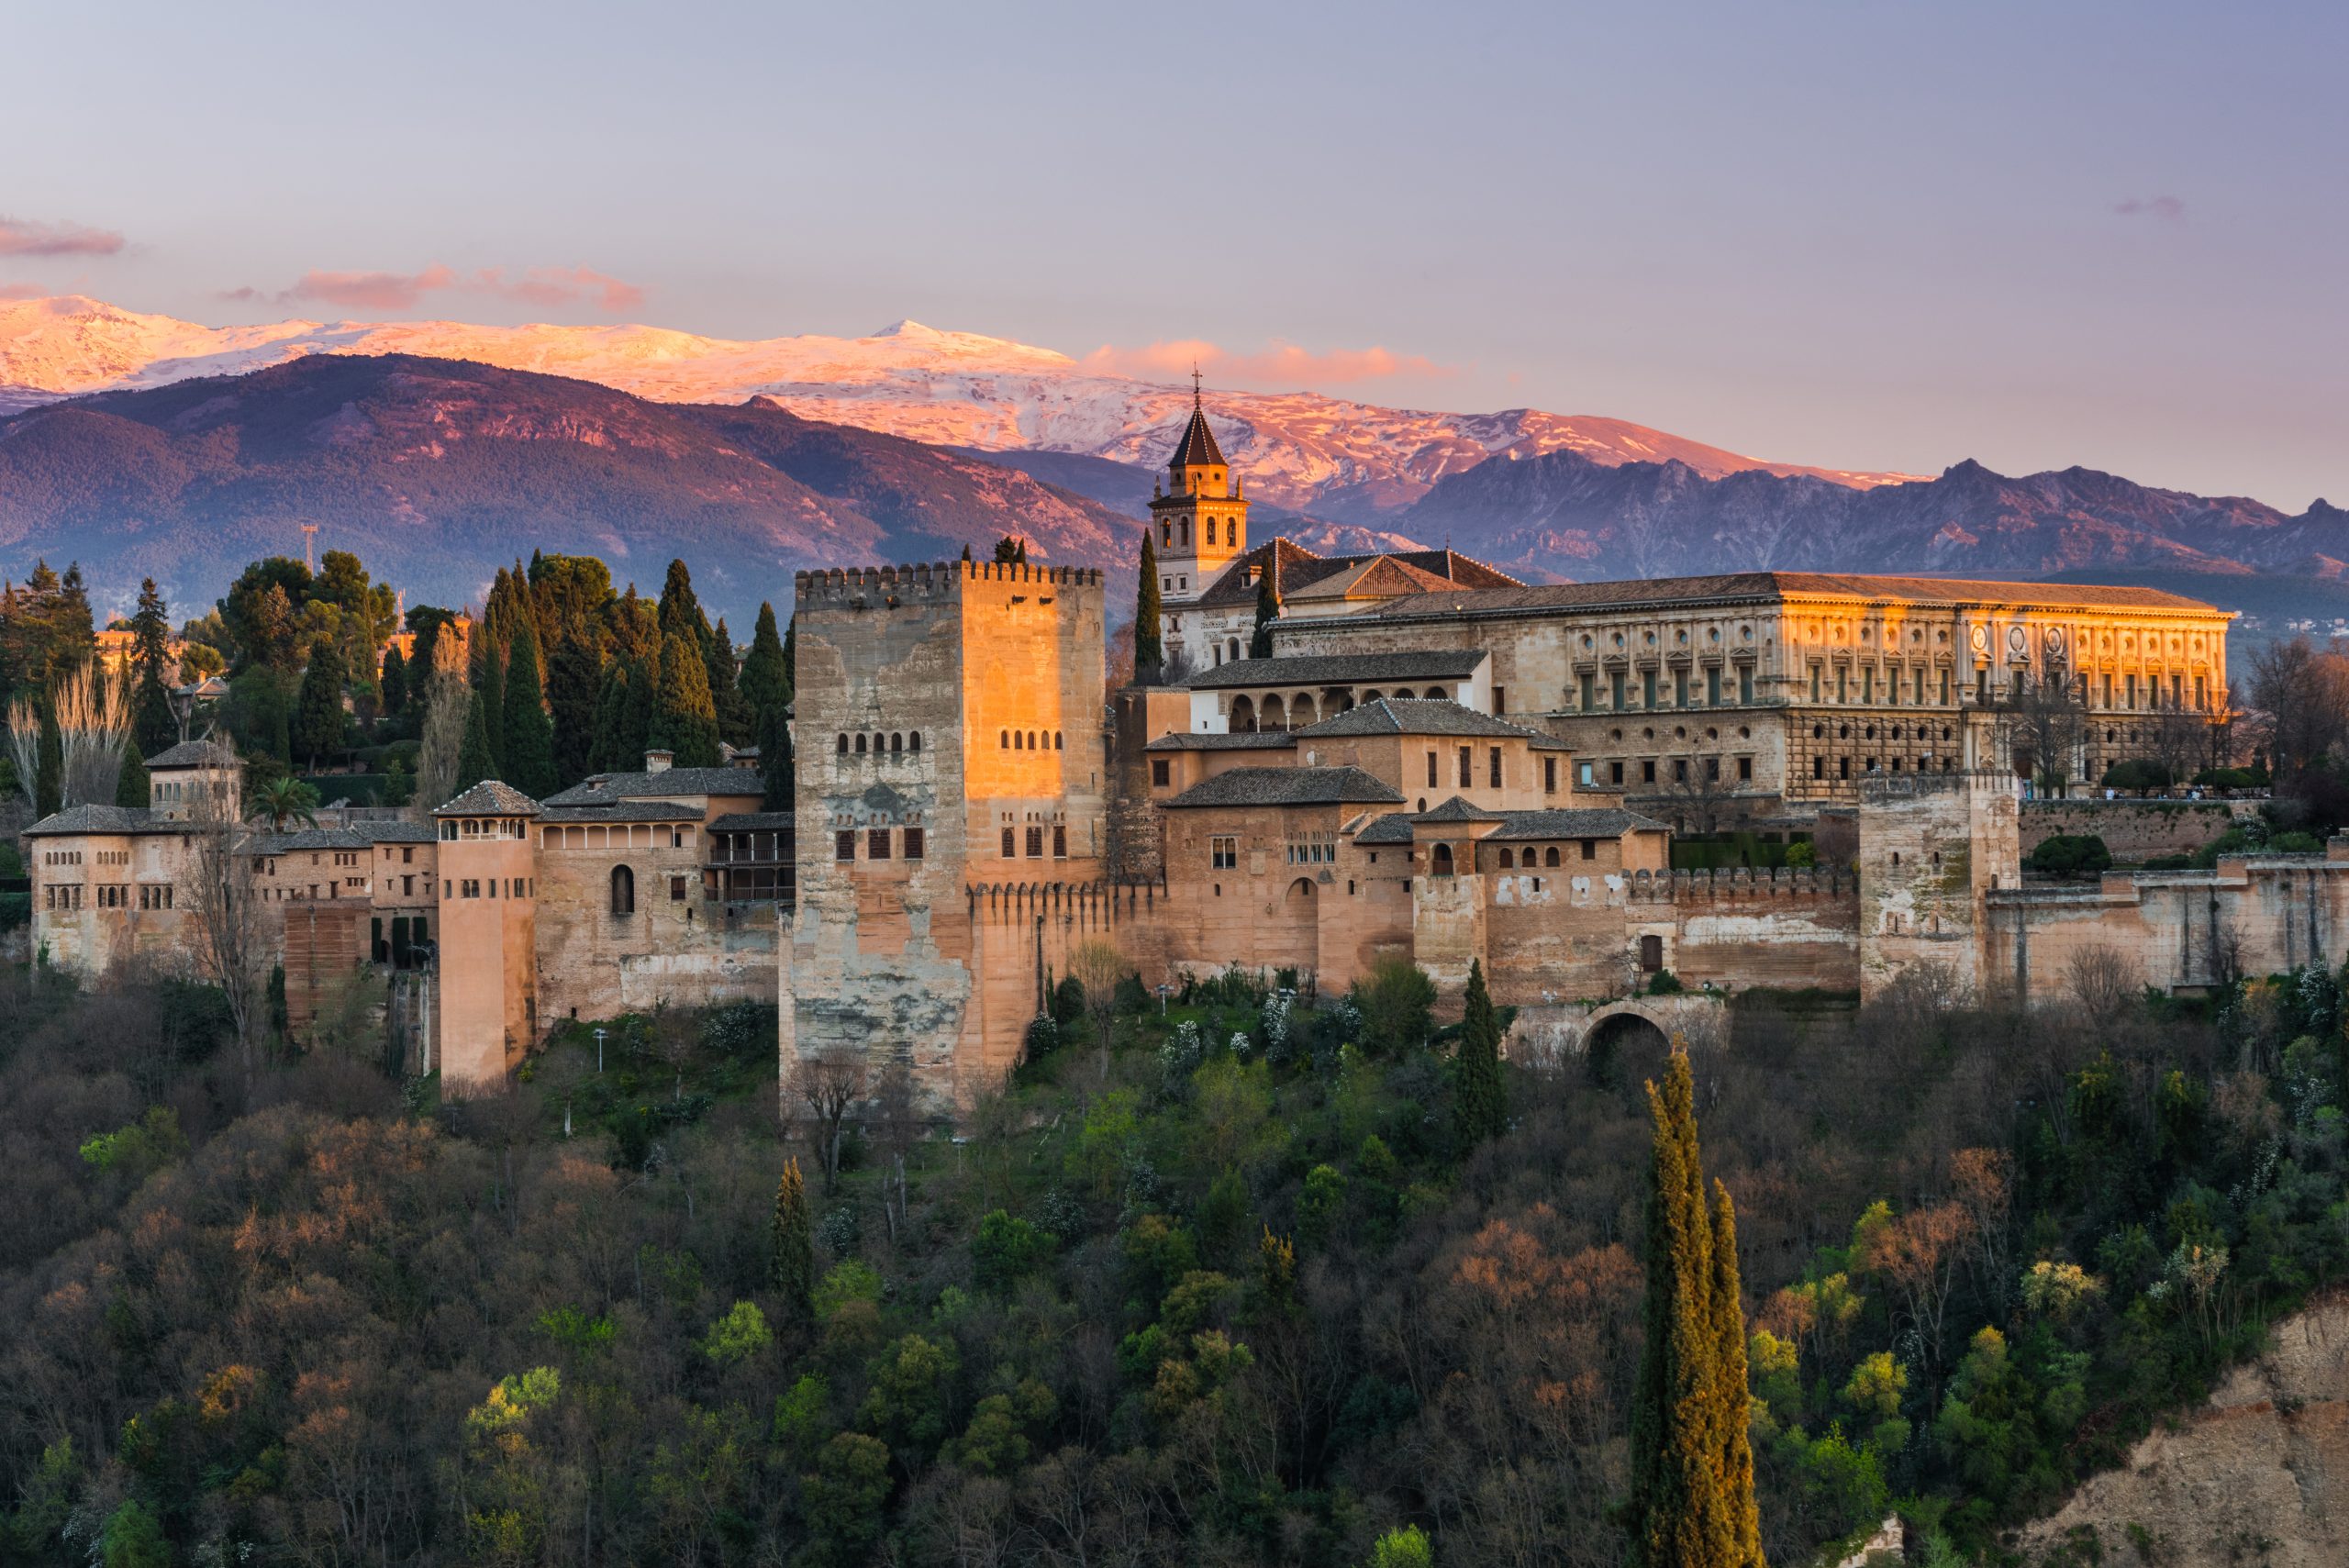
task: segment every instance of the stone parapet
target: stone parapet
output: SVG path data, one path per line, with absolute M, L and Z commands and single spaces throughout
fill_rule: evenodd
M 908 598 L 950 599 L 963 580 L 1098 587 L 1104 580 L 1101 569 L 999 562 L 943 562 L 796 572 L 794 578 L 795 604 L 833 603 L 853 606 L 877 596 L 900 602 Z
M 1630 902 L 1671 905 L 1757 899 L 1811 897 L 1844 898 L 1856 894 L 1857 883 L 1852 875 L 1830 869 L 1741 867 L 1729 869 L 1677 870 L 1667 873 L 1639 871 L 1628 878 Z

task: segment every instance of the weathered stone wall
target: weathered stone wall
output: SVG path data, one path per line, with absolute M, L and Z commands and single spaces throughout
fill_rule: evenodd
M 665 1003 L 685 1008 L 774 994 L 777 909 L 771 904 L 717 904 L 705 899 L 701 872 L 707 850 L 700 829 L 690 823 L 599 824 L 592 834 L 604 843 L 573 848 L 559 840 L 560 829 L 542 829 L 539 851 L 536 945 L 541 1016 L 547 1019 L 608 1018 Z M 613 873 L 623 865 L 633 874 L 633 908 L 625 914 L 614 910 Z
M 1684 984 L 1743 989 L 1752 986 L 1848 990 L 1858 986 L 1857 894 L 1852 878 L 1807 871 L 1751 872 L 1740 870 L 1633 875 L 1626 912 L 1631 941 L 1650 933 L 1662 938 L 1664 963 Z
M 2102 839 L 2117 863 L 2131 864 L 2158 857 L 2191 853 L 2223 834 L 2234 822 L 2257 815 L 2257 802 L 2174 802 L 2126 799 L 2025 802 L 2021 811 L 2021 847 L 2025 856 L 2049 837 L 2059 835 L 2093 835 Z
M 440 988 L 434 1022 L 438 1036 L 435 1060 L 451 1092 L 495 1090 L 538 1040 L 538 1021 L 533 839 L 525 835 L 440 842 L 440 901 L 438 916 Z
M 1856 816 L 1861 990 L 1872 997 L 1912 965 L 1935 964 L 1968 992 L 1982 984 L 1983 902 L 1993 890 L 2020 885 L 2016 785 L 1996 775 L 1960 774 L 1872 782 Z

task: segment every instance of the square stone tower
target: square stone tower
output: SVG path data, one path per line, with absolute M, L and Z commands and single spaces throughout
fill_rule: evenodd
M 1099 885 L 1107 850 L 1104 681 L 1105 596 L 1100 573 L 1088 569 L 960 562 L 798 574 L 795 584 L 797 911 L 781 959 L 786 1087 L 800 1059 L 849 1054 L 876 1073 L 896 1062 L 911 1067 L 922 1097 L 936 1110 L 964 1105 L 1010 1070 L 1036 1006 L 1040 962 L 1054 962 L 1061 938 L 1001 916 L 1006 887 L 1048 903 Z
M 434 811 L 438 833 L 440 995 L 435 1000 L 436 1061 L 451 1093 L 498 1093 L 537 1037 L 536 871 L 532 824 L 540 814 L 537 802 L 500 782 L 484 780 Z

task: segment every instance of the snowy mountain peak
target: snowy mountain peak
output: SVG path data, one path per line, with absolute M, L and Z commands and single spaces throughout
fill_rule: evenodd
M 938 445 L 1055 451 L 1152 466 L 1163 461 L 1190 410 L 1191 388 L 1100 373 L 1055 350 L 902 319 L 863 339 L 811 335 L 735 341 L 643 325 L 498 327 L 444 321 L 376 323 L 293 320 L 216 328 L 75 295 L 0 303 L 0 413 L 80 394 L 248 372 L 311 353 L 406 354 L 467 361 L 589 381 L 662 402 L 737 404 L 762 395 L 802 417 L 875 430 Z M 1678 461 L 1709 479 L 1748 469 L 1805 474 L 1861 489 L 1910 476 L 1811 469 L 1758 460 L 1620 420 L 1521 409 L 1479 416 L 1399 409 L 1299 392 L 1215 394 L 1208 409 L 1234 466 L 1247 474 L 1251 494 L 1271 506 L 1364 524 L 1415 499 L 1442 479 L 1498 456 L 1513 459 L 1566 450 L 1601 465 Z

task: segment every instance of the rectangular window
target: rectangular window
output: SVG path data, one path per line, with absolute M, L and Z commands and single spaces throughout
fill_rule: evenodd
M 1673 778 L 1675 783 L 1686 783 L 1689 777 L 1687 759 L 1675 759 L 1673 765 Z
M 1741 666 L 1739 672 L 1739 701 L 1742 704 L 1751 704 L 1753 700 L 1753 673 L 1751 666 Z
M 1809 699 L 1815 703 L 1821 699 L 1821 666 L 1814 662 L 1809 667 Z
M 1595 687 L 1595 676 L 1589 673 L 1584 673 L 1578 676 L 1578 706 L 1581 711 L 1589 712 L 1594 707 Z
M 670 895 L 672 902 L 682 902 L 686 898 L 687 887 L 687 878 L 681 874 L 673 874 L 669 879 Z
M 885 826 L 867 829 L 867 859 L 873 861 L 885 861 L 891 858 L 890 831 Z
M 1171 782 L 1171 764 L 1169 760 L 1161 758 L 1152 760 L 1152 783 L 1154 787 L 1167 787 Z
M 1065 859 L 1067 855 L 1067 830 L 1064 825 L 1055 825 L 1052 829 L 1052 854 L 1054 859 Z
M 903 858 L 912 862 L 924 859 L 925 844 L 925 829 L 919 827 L 907 827 L 903 833 Z
M 1557 761 L 1555 757 L 1544 757 L 1543 762 L 1543 774 L 1544 793 L 1554 794 L 1557 790 Z
M 1874 680 L 1875 671 L 1874 666 L 1869 666 L 1862 671 L 1862 702 L 1872 704 L 1875 699 Z
M 1237 840 L 1235 836 L 1218 836 L 1210 838 L 1211 869 L 1218 870 L 1237 869 Z
M 1028 827 L 1025 831 L 1025 847 L 1027 858 L 1035 859 L 1043 857 L 1043 828 L 1039 825 Z
M 1812 756 L 1811 761 L 1811 771 L 1814 780 L 1821 780 L 1824 776 L 1824 758 L 1820 756 Z
M 1749 757 L 1738 758 L 1738 779 L 1742 782 L 1751 782 L 1753 775 L 1753 759 Z
M 1624 783 L 1624 765 L 1620 760 L 1609 762 L 1609 783 L 1619 786 Z
M 1656 781 L 1656 762 L 1653 758 L 1642 761 L 1642 782 L 1652 784 Z
M 2109 709 L 2113 706 L 2113 676 L 2109 673 L 2105 673 L 2101 680 L 2101 706 Z
M 1952 675 L 1949 670 L 1943 669 L 1939 675 L 1939 702 L 1947 706 L 1952 700 Z
M 1585 861 L 1591 861 L 1596 859 L 1596 840 L 1591 839 L 1584 839 L 1579 840 L 1580 858 Z
M 1839 759 L 1839 777 L 1847 781 L 1851 774 L 1851 759 L 1847 756 Z
M 1848 668 L 1839 667 L 1836 673 L 1836 695 L 1835 700 L 1839 703 L 1844 703 L 1849 701 Z
M 1493 689 L 1493 712 L 1496 716 L 1506 714 L 1506 689 L 1497 684 Z
M 1437 753 L 1431 751 L 1426 754 L 1427 772 L 1427 785 L 1431 788 L 1437 787 L 1439 784 L 1438 759 Z
M 1709 781 L 1719 781 L 1720 774 L 1719 758 L 1707 758 L 1705 762 L 1705 777 Z
M 462 883 L 462 896 L 469 900 L 480 897 L 480 884 L 478 879 L 464 879 Z
M 2195 682 L 2195 705 L 2198 710 L 2207 711 L 2209 705 L 2208 698 L 2207 677 L 2197 675 Z
M 1497 789 L 1502 786 L 1502 753 L 1498 747 L 1488 748 L 1488 787 Z
M 852 828 L 836 831 L 835 840 L 835 860 L 840 862 L 850 862 L 854 860 L 855 849 L 855 833 Z
M 1657 676 L 1654 671 L 1645 671 L 1642 677 L 1642 706 L 1652 710 L 1657 707 Z
M 1690 684 L 1688 673 L 1685 671 L 1675 671 L 1674 676 L 1675 706 L 1681 708 L 1690 707 Z
M 1614 711 L 1622 711 L 1626 705 L 1626 676 L 1619 672 L 1610 674 L 1610 688 L 1611 706 Z
M 1713 706 L 1720 706 L 1722 698 L 1721 671 L 1718 668 L 1709 668 L 1706 673 L 1707 705 Z
M 413 874 L 403 874 L 402 879 L 402 896 L 413 896 L 413 884 L 415 880 Z
M 1456 763 L 1457 787 L 1465 789 L 1471 785 L 1473 766 L 1472 762 L 1472 748 L 1464 745 L 1456 748 Z
M 1014 829 L 1006 826 L 1001 831 L 1001 857 L 1008 859 L 1015 857 L 1015 838 Z
M 2133 673 L 2125 677 L 2125 706 L 2133 712 L 2137 706 L 2137 676 Z

